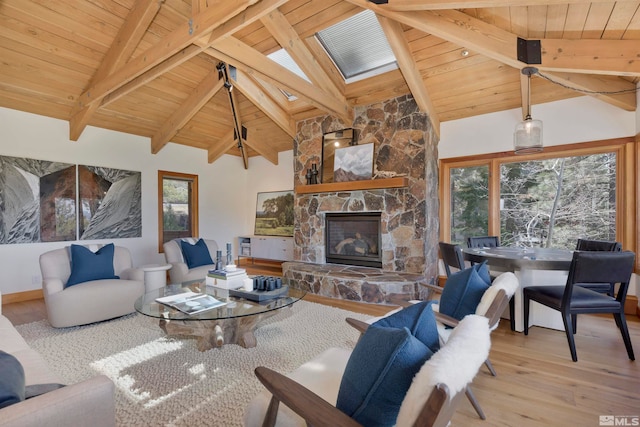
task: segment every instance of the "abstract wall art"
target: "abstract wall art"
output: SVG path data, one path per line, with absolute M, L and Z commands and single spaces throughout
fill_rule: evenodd
M 78 165 L 79 187 L 79 227 L 81 240 L 119 238 L 142 237 L 141 194 L 141 172 L 93 166 Z
M 71 164 L 16 157 L 0 156 L 0 244 L 64 241 L 75 240 L 76 236 L 76 180 L 75 165 Z

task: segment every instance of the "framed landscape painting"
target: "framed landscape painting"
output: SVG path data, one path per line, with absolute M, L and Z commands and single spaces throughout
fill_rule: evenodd
M 254 235 L 278 236 L 293 236 L 294 212 L 294 193 L 292 189 L 287 191 L 267 192 L 261 192 L 257 193 L 256 217 Z
M 356 145 L 335 149 L 334 169 L 333 176 L 334 182 L 341 182 L 363 180 L 371 179 L 373 170 L 373 161 L 374 143 L 368 143 L 370 144 Z

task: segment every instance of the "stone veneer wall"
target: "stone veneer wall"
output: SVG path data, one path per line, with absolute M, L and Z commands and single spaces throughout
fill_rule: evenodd
M 380 103 L 355 108 L 355 118 L 353 124 L 346 124 L 334 117 L 322 116 L 297 122 L 297 136 L 294 142 L 294 186 L 306 184 L 305 174 L 313 162 L 321 166 L 322 140 L 323 134 L 347 128 L 357 128 L 359 144 L 374 143 L 374 175 L 383 178 L 390 173 L 399 176 L 408 176 L 409 185 L 405 188 L 311 194 L 295 194 L 294 260 L 320 264 L 325 263 L 324 214 L 328 212 L 357 212 L 382 211 L 382 232 L 383 270 L 423 274 L 428 283 L 437 283 L 437 258 L 439 231 L 439 215 L 437 146 L 438 140 L 427 114 L 421 113 L 412 96 L 406 95 Z

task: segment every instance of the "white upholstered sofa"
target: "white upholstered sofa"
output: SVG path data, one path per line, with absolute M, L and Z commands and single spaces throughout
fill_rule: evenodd
M 169 271 L 171 283 L 180 283 L 193 280 L 200 280 L 205 278 L 209 270 L 215 268 L 216 253 L 219 249 L 217 242 L 211 239 L 203 239 L 206 245 L 209 250 L 209 254 L 214 264 L 209 264 L 191 268 L 186 263 L 181 247 L 180 241 L 184 240 L 192 244 L 200 239 L 194 238 L 189 238 L 181 239 L 179 238 L 168 241 L 163 245 L 166 262 L 170 264 L 172 267 Z
M 60 388 L 0 409 L 0 427 L 38 427 L 42 426 L 55 427 L 80 426 L 101 427 L 115 426 L 114 384 L 108 377 L 100 375 L 87 380 Z M 26 386 L 55 383 L 61 383 L 62 379 L 50 369 L 40 354 L 30 348 L 11 323 L 1 312 L 1 294 L 0 296 L 0 350 L 15 356 L 24 369 Z
M 43 280 L 42 284 L 45 302 L 49 321 L 52 326 L 60 328 L 87 324 L 119 317 L 134 312 L 134 301 L 145 292 L 143 271 L 133 268 L 130 252 L 127 248 L 115 246 L 113 258 L 113 270 L 118 279 L 92 280 L 71 286 L 66 286 L 71 274 L 71 260 L 69 248 L 67 247 L 46 252 L 40 256 L 40 264 Z M 85 245 L 90 249 L 98 249 L 103 245 Z

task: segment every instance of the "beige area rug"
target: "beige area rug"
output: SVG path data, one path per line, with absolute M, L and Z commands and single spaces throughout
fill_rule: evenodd
M 116 385 L 116 416 L 118 426 L 241 426 L 244 408 L 253 397 L 263 389 L 253 372 L 256 366 L 266 366 L 283 373 L 289 372 L 329 347 L 353 348 L 359 334 L 344 321 L 347 316 L 365 320 L 368 316 L 317 304 L 301 301 L 263 322 L 256 331 L 257 347 L 248 350 L 234 344 L 203 352 L 196 350 L 195 339 L 167 338 L 158 326 L 157 320 L 136 314 L 114 320 L 86 326 L 54 330 L 45 320 L 16 327 L 32 347 L 39 352 L 67 383 L 75 383 L 99 374 L 107 375 Z

